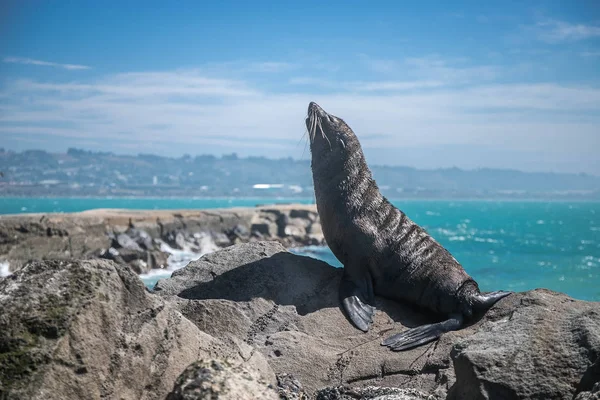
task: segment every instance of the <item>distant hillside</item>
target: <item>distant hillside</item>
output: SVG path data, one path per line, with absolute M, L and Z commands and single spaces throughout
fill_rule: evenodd
M 193 157 L 170 158 L 147 154 L 131 156 L 71 149 L 64 153 L 49 153 L 39 150 L 13 152 L 0 149 L 0 191 L 5 196 L 250 196 L 267 196 L 313 197 L 312 182 L 309 160 L 269 159 L 262 157 L 239 158 L 234 154 L 221 157 L 205 155 Z M 482 169 L 474 170 L 449 169 L 421 170 L 408 167 L 373 166 L 372 171 L 383 193 L 390 198 L 530 198 L 567 199 L 600 199 L 600 177 L 583 174 L 530 173 L 513 170 Z

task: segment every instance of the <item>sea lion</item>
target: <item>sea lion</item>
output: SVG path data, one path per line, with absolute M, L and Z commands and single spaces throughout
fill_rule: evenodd
M 359 330 L 368 331 L 375 311 L 373 304 L 375 294 L 390 299 L 406 301 L 449 317 L 443 322 L 420 326 L 385 339 L 382 344 L 396 351 L 406 350 L 437 339 L 445 332 L 459 329 L 474 311 L 484 311 L 511 292 L 499 291 L 483 294 L 479 290 L 478 285 L 464 270 L 458 261 L 423 229 L 412 221 L 381 194 L 368 167 L 358 139 L 351 129 L 342 119 L 327 113 L 316 103 L 310 102 L 306 122 L 310 143 L 311 163 L 317 207 L 325 239 L 332 252 L 344 266 L 344 273 L 339 292 L 341 302 L 348 317 Z

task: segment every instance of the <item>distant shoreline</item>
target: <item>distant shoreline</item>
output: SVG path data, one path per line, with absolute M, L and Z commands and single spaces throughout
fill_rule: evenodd
M 80 195 L 76 196 L 56 196 L 52 195 L 34 196 L 28 196 L 14 195 L 6 196 L 0 195 L 0 199 L 64 199 L 75 200 L 80 199 L 84 200 L 88 199 L 103 200 L 205 200 L 238 200 L 285 201 L 289 200 L 291 204 L 315 204 L 314 198 L 300 197 L 250 196 L 241 196 L 237 197 L 227 196 L 125 196 L 112 195 L 106 196 L 95 195 L 85 196 Z M 538 197 L 532 196 L 519 198 L 517 197 L 393 197 L 385 196 L 390 201 L 516 201 L 541 202 L 552 201 L 565 202 L 570 201 L 593 202 L 600 202 L 600 197 L 591 199 L 576 197 Z

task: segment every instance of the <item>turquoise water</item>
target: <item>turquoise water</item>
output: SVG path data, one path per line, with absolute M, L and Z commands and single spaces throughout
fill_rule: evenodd
M 580 299 L 600 301 L 600 202 L 535 202 L 495 201 L 394 201 L 409 217 L 422 226 L 457 258 L 485 291 L 504 289 L 520 291 L 541 287 L 563 292 Z M 234 207 L 279 202 L 283 203 L 296 202 L 311 203 L 308 199 L 301 201 L 294 199 L 142 199 L 28 199 L 0 198 L 0 213 L 30 212 L 77 211 L 94 208 L 158 209 Z M 322 259 L 336 266 L 341 266 L 327 248 L 314 248 L 294 249 L 295 252 Z M 154 276 L 145 279 L 147 285 L 151 287 L 158 277 Z M 20 211 L 23 206 L 27 211 Z
M 482 291 L 503 290 L 521 291 L 542 287 L 566 293 L 573 297 L 586 300 L 600 301 L 600 203 L 526 202 L 476 202 L 433 201 L 429 202 L 394 202 L 416 222 L 425 227 L 432 236 L 449 250 L 479 284 Z M 335 266 L 342 266 L 327 248 L 305 248 L 296 252 L 324 260 Z

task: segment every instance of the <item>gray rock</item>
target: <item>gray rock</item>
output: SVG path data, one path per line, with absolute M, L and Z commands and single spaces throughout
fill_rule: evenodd
M 176 247 L 180 249 L 184 249 L 188 247 L 189 246 L 185 236 L 182 232 L 177 232 L 175 235 L 174 244 L 175 242 Z
M 242 224 L 237 224 L 233 229 L 231 232 L 234 238 L 235 237 L 244 240 L 249 238 L 251 233 L 247 226 L 246 226 Z
M 231 343 L 226 344 L 201 331 L 181 314 L 173 304 L 147 292 L 139 278 L 127 267 L 103 260 L 83 261 L 49 261 L 29 263 L 9 277 L 0 279 L 0 399 L 67 399 L 111 398 L 162 399 L 170 391 L 176 378 L 186 366 L 198 359 L 214 357 L 236 361 L 258 371 L 270 382 L 275 383 L 275 377 L 260 353 L 250 355 L 247 346 L 239 347 Z
M 595 383 L 591 391 L 587 391 L 581 392 L 576 396 L 574 400 L 600 400 L 600 381 L 596 383 Z
M 380 387 L 371 386 L 360 388 L 354 388 L 341 386 L 341 387 L 323 389 L 318 391 L 316 395 L 316 400 L 353 400 L 357 399 L 366 400 L 435 400 L 434 396 L 428 395 L 413 389 L 407 389 Z
M 278 400 L 279 396 L 270 383 L 253 370 L 248 368 L 242 364 L 235 366 L 225 361 L 214 360 L 201 360 L 194 363 L 184 370 L 175 383 L 173 390 L 167 395 L 166 400 L 239 400 L 269 399 Z
M 133 228 L 129 228 L 125 233 L 135 241 L 138 245 L 146 250 L 154 250 L 153 240 L 151 236 L 145 231 L 140 229 Z
M 245 342 L 253 346 L 265 356 L 276 374 L 290 373 L 295 376 L 309 394 L 324 387 L 351 383 L 355 385 L 376 384 L 380 386 L 413 385 L 432 392 L 441 385 L 445 390 L 448 380 L 443 378 L 450 367 L 450 343 L 440 347 L 431 346 L 403 353 L 394 353 L 379 345 L 383 335 L 395 326 L 392 317 L 410 325 L 431 321 L 418 312 L 402 309 L 383 299 L 378 300 L 379 308 L 389 311 L 378 313 L 372 330 L 366 335 L 352 327 L 339 308 L 338 289 L 342 271 L 318 260 L 289 253 L 280 244 L 272 242 L 258 242 L 233 246 L 205 256 L 173 274 L 170 279 L 160 280 L 153 290 L 160 295 L 170 297 L 174 295 L 182 299 L 179 304 L 183 314 L 206 332 L 226 342 Z
M 125 249 L 131 250 L 139 252 L 143 252 L 140 246 L 130 237 L 126 234 L 125 233 L 121 233 L 116 236 L 116 243 L 117 241 L 119 247 Z
M 231 245 L 231 241 L 227 235 L 225 233 L 221 232 L 212 232 L 211 235 L 215 244 L 220 247 L 226 247 L 230 245 Z
M 189 245 L 191 250 L 203 250 L 202 245 L 196 246 L 190 238 L 197 232 L 212 232 L 218 247 L 225 247 L 235 243 L 251 241 L 259 238 L 267 240 L 278 240 L 287 247 L 323 243 L 322 236 L 301 237 L 285 235 L 285 224 L 288 219 L 303 219 L 309 222 L 318 222 L 315 205 L 273 205 L 262 208 L 258 207 L 212 210 L 180 210 L 176 212 L 169 210 L 93 210 L 77 213 L 0 215 L 0 262 L 8 262 L 11 271 L 15 271 L 31 259 L 59 259 L 64 260 L 97 258 L 105 256 L 103 250 L 112 247 L 119 249 L 128 248 L 134 251 L 144 250 L 148 252 L 160 250 L 160 242 L 166 242 L 170 247 L 178 248 Z M 249 229 L 253 221 L 268 221 L 269 226 L 262 230 L 269 234 L 261 234 L 256 230 L 252 235 Z M 117 240 L 118 234 L 124 234 L 120 245 Z M 156 265 L 144 257 L 139 257 L 152 266 Z M 178 232 L 183 235 L 183 240 L 176 241 Z M 122 258 L 112 257 L 116 262 L 123 263 Z
M 308 400 L 309 396 L 305 393 L 301 383 L 291 374 L 284 373 L 276 375 L 277 381 L 277 390 L 280 397 L 285 400 Z
M 457 381 L 452 390 L 450 398 L 487 398 L 554 399 L 573 398 L 577 391 L 591 389 L 594 383 L 600 380 L 597 365 L 600 355 L 600 303 L 579 301 L 549 290 L 541 289 L 511 296 L 504 301 L 500 307 L 494 307 L 486 316 L 485 320 L 474 333 L 457 343 L 452 352 Z
M 436 321 L 436 316 L 381 298 L 376 299 L 377 312 L 370 332 L 363 333 L 353 328 L 339 308 L 338 289 L 342 271 L 317 260 L 290 254 L 279 243 L 258 242 L 233 246 L 197 260 L 173 274 L 172 278 L 158 282 L 154 290 L 162 296 L 179 298 L 179 310 L 203 331 L 228 343 L 246 342 L 263 355 L 276 374 L 291 373 L 311 396 L 324 387 L 357 389 L 366 386 L 414 389 L 420 393 L 442 398 L 449 394 L 453 398 L 573 398 L 577 391 L 590 390 L 595 363 L 600 353 L 598 337 L 600 318 L 600 303 L 573 300 L 558 293 L 542 290 L 514 294 L 500 301 L 482 317 L 477 317 L 467 328 L 445 334 L 437 342 L 404 352 L 395 353 L 380 345 L 383 338 L 413 326 Z

